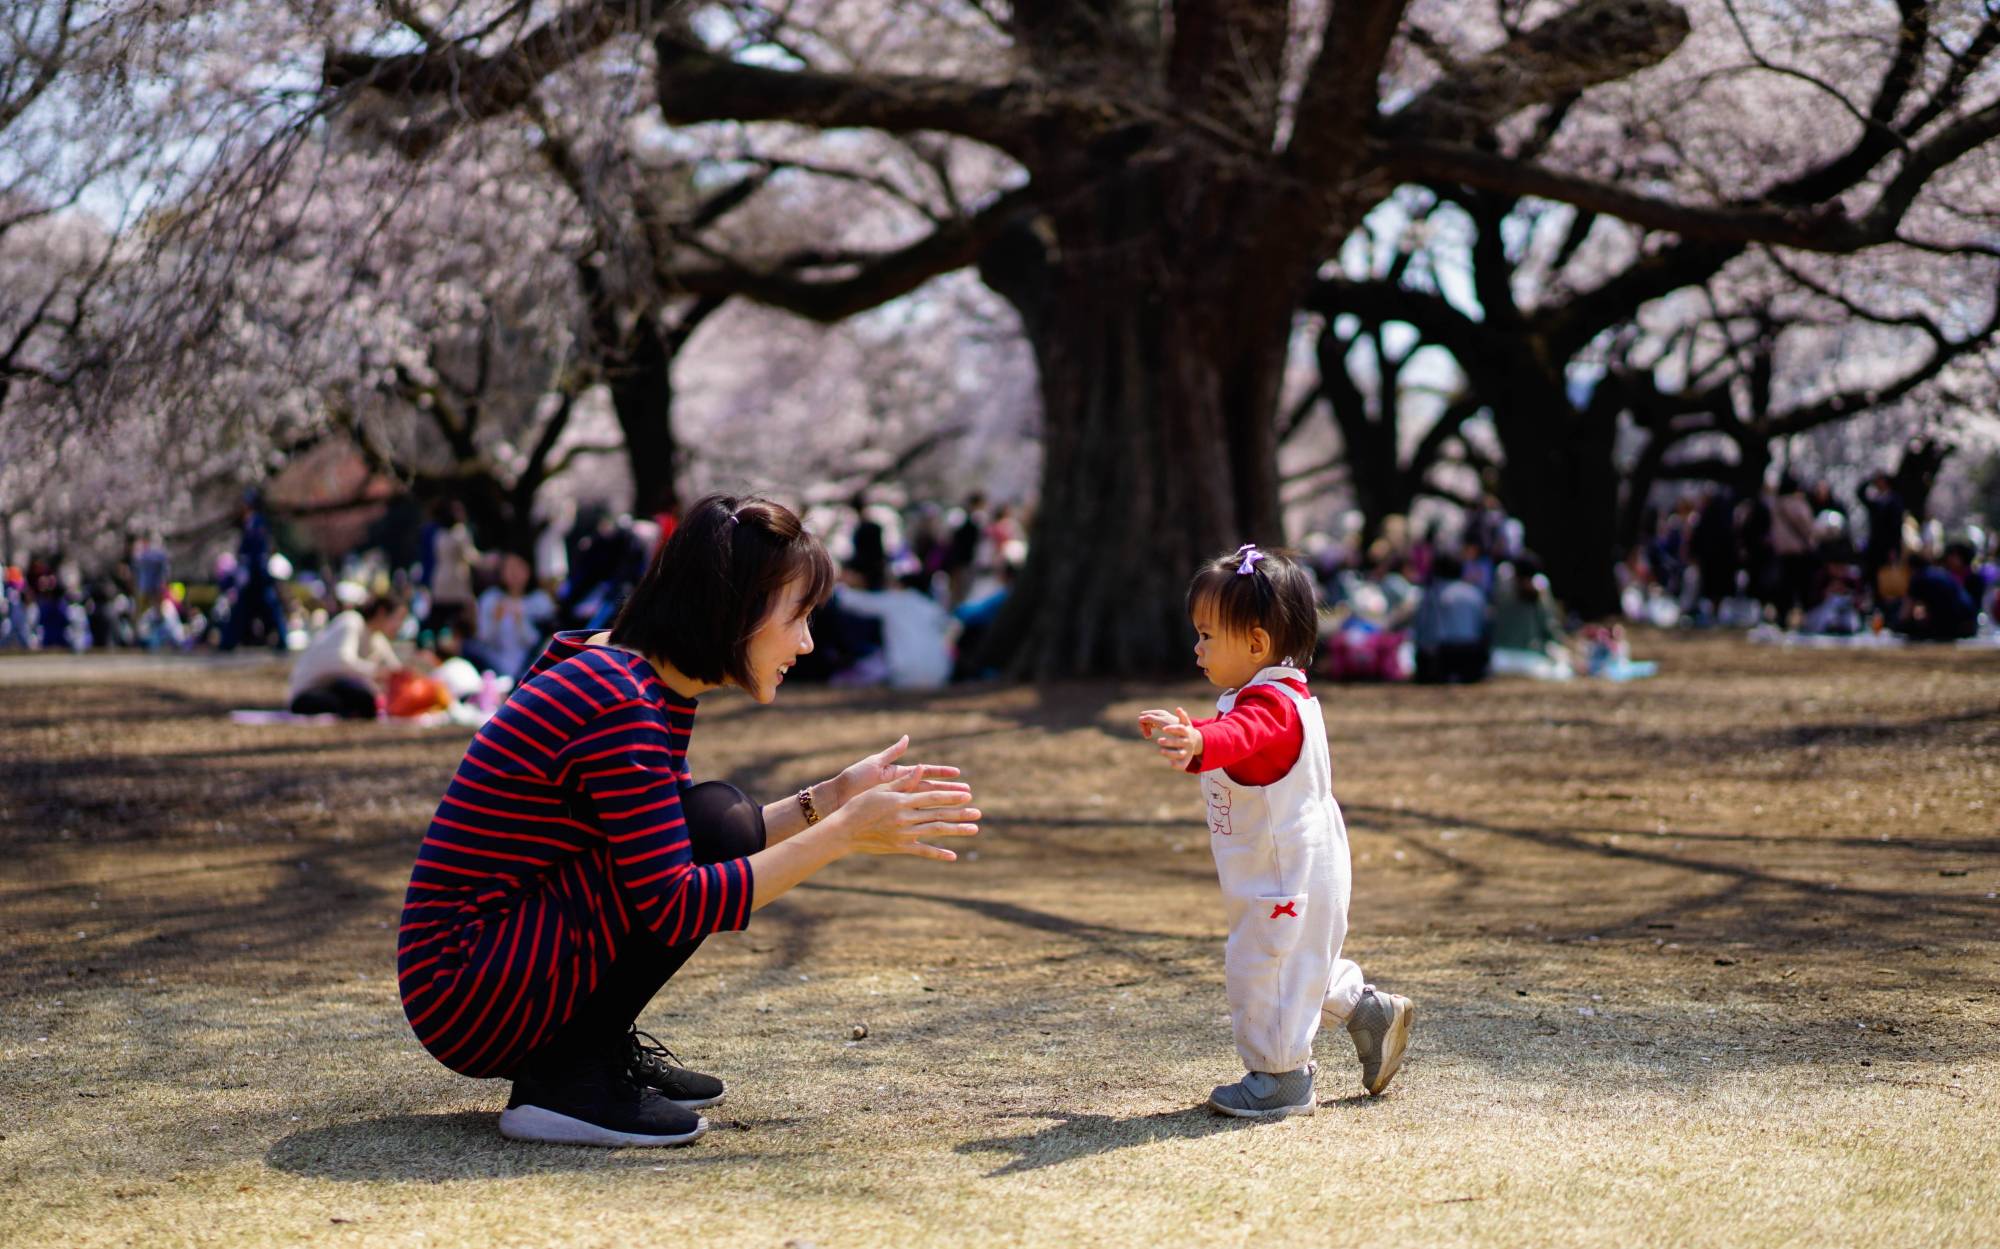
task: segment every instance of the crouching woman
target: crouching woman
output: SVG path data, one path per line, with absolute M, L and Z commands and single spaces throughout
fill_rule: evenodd
M 898 763 L 908 737 L 825 780 L 761 807 L 724 782 L 692 783 L 685 761 L 700 695 L 730 684 L 769 705 L 795 659 L 813 649 L 807 620 L 834 585 L 830 557 L 790 511 L 766 500 L 711 496 L 692 505 L 607 632 L 561 632 L 467 749 L 424 837 L 406 895 L 397 966 L 405 1014 L 424 1049 L 457 1073 L 514 1081 L 499 1129 L 513 1139 L 607 1146 L 688 1144 L 707 1128 L 698 1110 L 723 1100 L 722 1081 L 687 1069 L 633 1025 L 641 1011 L 710 933 L 744 928 L 754 913 L 831 862 L 856 852 L 955 859 L 931 840 L 976 834 L 979 813 L 954 767 Z

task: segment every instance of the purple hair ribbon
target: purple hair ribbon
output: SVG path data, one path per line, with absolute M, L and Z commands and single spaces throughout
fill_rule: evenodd
M 1254 563 L 1266 557 L 1264 553 L 1258 550 L 1255 543 L 1247 543 L 1240 546 L 1235 554 L 1242 557 L 1240 565 L 1236 570 L 1236 575 L 1242 576 L 1252 574 L 1254 570 Z

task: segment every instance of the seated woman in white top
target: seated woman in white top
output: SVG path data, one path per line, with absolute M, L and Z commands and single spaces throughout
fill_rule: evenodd
M 955 624 L 949 612 L 921 589 L 925 580 L 920 576 L 904 577 L 897 588 L 874 592 L 843 585 L 837 592 L 837 601 L 843 610 L 882 621 L 883 647 L 889 685 L 899 688 L 935 688 L 948 683 L 953 665 L 952 641 Z
M 360 610 L 343 611 L 332 618 L 324 630 L 301 652 L 293 667 L 289 687 L 290 709 L 295 714 L 335 714 L 347 718 L 372 718 L 377 715 L 380 691 L 389 673 L 403 666 L 389 641 L 401 628 L 408 610 L 403 600 L 391 593 L 375 597 Z

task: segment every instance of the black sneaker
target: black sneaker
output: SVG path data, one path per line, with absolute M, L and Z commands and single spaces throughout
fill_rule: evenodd
M 514 1140 L 613 1147 L 686 1145 L 707 1131 L 705 1119 L 637 1081 L 619 1049 L 579 1057 L 558 1073 L 524 1072 L 515 1079 L 509 1103 L 499 1118 L 500 1134 Z
M 720 1079 L 682 1067 L 677 1056 L 650 1034 L 639 1030 L 634 1026 L 628 1034 L 631 1074 L 642 1086 L 652 1089 L 685 1109 L 696 1110 L 716 1105 L 724 1099 L 727 1087 Z

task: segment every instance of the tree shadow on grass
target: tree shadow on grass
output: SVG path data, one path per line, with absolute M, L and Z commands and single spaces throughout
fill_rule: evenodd
M 994 1137 L 962 1143 L 953 1151 L 960 1154 L 1015 1154 L 1014 1158 L 986 1174 L 989 1179 L 1036 1170 L 1110 1152 L 1175 1139 L 1194 1139 L 1258 1126 L 1261 1121 L 1221 1116 L 1201 1106 L 1126 1118 L 1097 1114 L 1051 1114 L 1023 1112 L 1005 1117 L 1042 1120 L 1055 1117 L 1058 1123 L 1024 1135 Z
M 265 1154 L 265 1163 L 278 1171 L 314 1178 L 346 1182 L 406 1181 L 432 1183 L 517 1177 L 558 1172 L 704 1168 L 753 1160 L 761 1155 L 690 1148 L 649 1148 L 608 1149 L 521 1143 L 499 1136 L 493 1112 L 465 1111 L 440 1113 L 391 1115 L 301 1130 L 277 1140 Z M 711 1134 L 730 1131 L 729 1127 L 712 1127 Z

